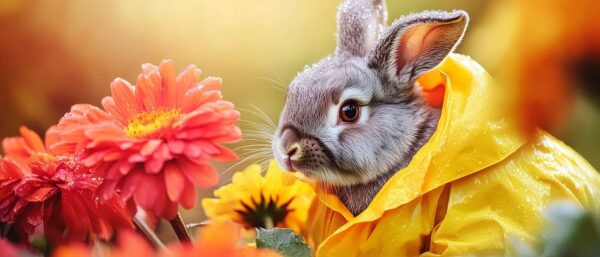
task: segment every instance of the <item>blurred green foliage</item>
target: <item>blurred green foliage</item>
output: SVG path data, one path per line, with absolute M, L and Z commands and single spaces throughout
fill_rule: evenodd
M 581 207 L 574 203 L 570 202 L 555 202 L 550 205 L 545 212 L 546 224 L 539 245 L 532 247 L 515 242 L 515 255 L 521 257 L 583 257 L 600 256 L 600 220 L 591 213 L 584 211 Z

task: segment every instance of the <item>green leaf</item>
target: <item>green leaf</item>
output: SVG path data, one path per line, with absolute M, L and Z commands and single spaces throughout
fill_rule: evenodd
M 257 231 L 257 235 L 256 244 L 258 248 L 267 249 L 274 251 L 285 257 L 310 257 L 311 253 L 310 248 L 307 246 L 302 237 L 296 234 L 291 229 L 279 228 L 265 229 L 259 228 Z

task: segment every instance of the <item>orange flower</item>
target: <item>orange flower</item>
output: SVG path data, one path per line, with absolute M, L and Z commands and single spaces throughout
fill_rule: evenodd
M 597 72 L 600 59 L 600 23 L 596 21 L 600 13 L 597 2 L 593 0 L 551 1 L 513 1 L 495 1 L 478 30 L 474 32 L 469 50 L 493 75 L 495 79 L 504 85 L 512 101 L 517 120 L 527 135 L 535 135 L 538 127 L 545 129 L 555 129 L 564 125 L 572 111 L 573 104 L 579 90 L 583 89 L 585 94 L 597 93 Z
M 230 222 L 215 222 L 201 229 L 198 236 L 193 244 L 181 244 L 177 243 L 169 247 L 167 251 L 161 252 L 154 252 L 151 246 L 137 234 L 125 231 L 118 234 L 117 245 L 99 256 L 114 257 L 128 257 L 132 256 L 143 257 L 194 257 L 198 256 L 207 257 L 280 257 L 280 255 L 271 251 L 258 249 L 244 245 L 241 237 L 242 229 L 240 226 Z M 52 255 L 52 257 L 62 257 L 91 256 L 91 249 L 76 244 L 67 246 L 59 247 Z
M 26 241 L 28 235 L 32 235 L 38 226 L 43 225 L 45 236 L 53 243 L 59 243 L 63 241 L 74 240 L 80 241 L 91 240 L 98 236 L 104 239 L 109 239 L 114 227 L 121 228 L 133 228 L 130 217 L 119 198 L 114 192 L 106 195 L 106 201 L 98 201 L 95 193 L 102 179 L 90 173 L 88 168 L 84 167 L 75 155 L 55 155 L 52 151 L 47 151 L 41 138 L 34 132 L 21 126 L 21 137 L 3 139 L 3 147 L 8 156 L 0 159 L 0 221 L 14 225 L 22 240 Z M 53 142 L 54 137 L 50 131 L 47 142 Z
M 76 243 L 60 246 L 52 253 L 51 257 L 96 257 L 100 256 L 113 257 L 155 257 L 157 254 L 144 238 L 132 231 L 120 231 L 117 235 L 115 244 L 109 248 L 105 245 L 98 245 L 97 250 L 94 251 L 87 246 L 82 244 Z
M 229 161 L 237 158 L 235 154 L 220 144 L 238 142 L 241 137 L 240 129 L 234 123 L 240 118 L 232 103 L 221 100 L 221 79 L 210 77 L 197 84 L 197 78 L 201 71 L 192 65 L 176 76 L 173 62 L 167 59 L 158 66 L 148 64 L 142 65 L 143 73 L 139 75 L 135 88 L 123 79 L 118 78 L 111 83 L 112 96 L 105 97 L 102 102 L 104 110 L 90 105 L 75 105 L 70 112 L 63 117 L 56 128 L 60 131 L 62 142 L 51 147 L 65 151 L 73 149 L 83 149 L 84 164 L 88 167 L 93 167 L 96 173 L 105 178 L 100 194 L 119 190 L 123 200 L 133 199 L 138 205 L 159 217 L 174 219 L 179 203 L 185 208 L 192 208 L 196 203 L 194 186 L 205 188 L 215 185 L 218 181 L 218 174 L 209 162 L 213 159 L 219 161 Z
M 597 6 L 597 1 L 589 0 L 574 0 L 572 1 L 550 1 L 542 5 L 517 0 L 515 4 L 519 10 L 523 24 L 518 27 L 518 34 L 527 36 L 518 38 L 514 44 L 518 49 L 515 66 L 517 70 L 515 74 L 519 92 L 518 103 L 523 111 L 522 120 L 526 129 L 530 132 L 534 132 L 537 126 L 545 128 L 555 128 L 562 124 L 570 112 L 577 92 L 577 86 L 584 90 L 586 82 L 598 83 L 595 81 L 585 81 L 583 71 L 593 65 L 594 59 L 597 64 L 600 54 L 600 24 L 596 21 L 600 11 Z M 590 84 L 590 88 L 598 85 Z M 530 15 L 533 11 L 537 15 Z M 553 28 L 548 30 L 547 25 Z
M 182 245 L 171 248 L 171 255 L 167 254 L 162 257 L 178 257 L 213 256 L 250 257 L 276 257 L 280 255 L 270 251 L 257 249 L 252 247 L 243 246 L 242 241 L 242 228 L 240 225 L 230 222 L 216 221 L 201 229 L 199 235 L 195 241 L 195 245 Z
M 62 246 L 56 249 L 52 256 L 55 257 L 93 257 L 93 255 L 91 249 L 90 249 L 84 245 L 80 244 L 71 244 L 73 245 L 66 246 Z M 131 256 L 137 256 L 144 257 L 146 256 L 140 255 L 133 255 Z

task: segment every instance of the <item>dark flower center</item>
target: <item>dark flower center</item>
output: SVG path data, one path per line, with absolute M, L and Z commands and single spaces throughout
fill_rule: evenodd
M 282 204 L 278 204 L 278 198 L 266 198 L 261 192 L 260 200 L 256 201 L 253 197 L 250 204 L 243 202 L 242 201 L 243 209 L 236 211 L 242 218 L 248 227 L 261 228 L 267 228 L 275 226 L 279 223 L 284 221 L 288 214 L 294 210 L 289 208 L 289 206 L 293 199 L 293 198 Z

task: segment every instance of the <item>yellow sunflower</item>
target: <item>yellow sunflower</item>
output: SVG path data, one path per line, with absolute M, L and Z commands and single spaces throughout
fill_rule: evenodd
M 282 227 L 291 229 L 300 234 L 304 232 L 308 211 L 315 194 L 311 186 L 279 168 L 275 161 L 271 161 L 265 176 L 261 174 L 261 166 L 256 164 L 250 166 L 243 171 L 235 173 L 231 183 L 221 187 L 214 192 L 215 198 L 203 199 L 202 206 L 207 216 L 212 220 L 232 220 L 242 225 L 248 229 L 259 228 Z

